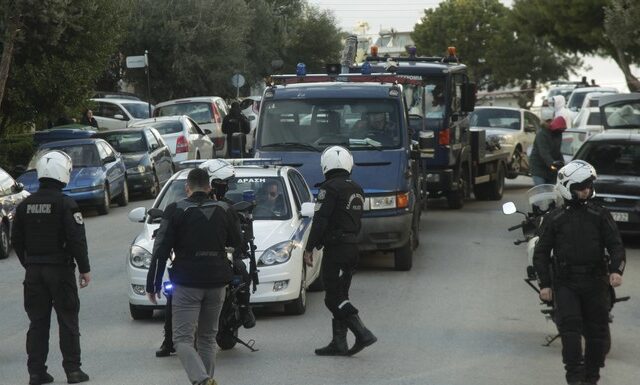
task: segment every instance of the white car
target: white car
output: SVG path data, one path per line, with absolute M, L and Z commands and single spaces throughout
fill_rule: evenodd
M 500 144 L 501 149 L 509 153 L 509 161 L 507 173 L 507 177 L 511 179 L 515 178 L 519 175 L 527 174 L 529 170 L 529 164 L 528 157 L 534 142 L 536 133 L 540 128 L 540 120 L 536 115 L 525 109 L 505 107 L 476 107 L 474 111 L 469 118 L 470 127 L 476 129 L 485 129 L 487 139 L 496 138 Z
M 153 112 L 153 107 L 149 103 L 137 100 L 127 99 L 105 98 L 92 98 L 91 101 L 95 103 L 95 107 L 93 111 L 93 115 L 97 122 L 100 129 L 119 129 L 126 128 L 134 122 L 150 117 L 150 107 Z
M 241 110 L 243 114 L 247 117 L 250 122 L 250 133 L 246 137 L 246 144 L 245 151 L 248 153 L 253 153 L 253 149 L 255 140 L 255 130 L 256 130 L 261 102 L 262 96 L 250 96 L 243 99 L 240 103 Z
M 306 309 L 306 292 L 308 288 L 321 289 L 320 269 L 322 258 L 322 251 L 314 250 L 313 267 L 308 267 L 304 264 L 302 255 L 310 230 L 313 211 L 312 194 L 303 177 L 295 168 L 287 166 L 236 166 L 236 176 L 230 183 L 226 197 L 236 202 L 243 201 L 243 194 L 252 191 L 256 196 L 256 205 L 253 211 L 257 266 L 259 270 L 259 284 L 256 292 L 251 295 L 251 304 L 256 305 L 282 303 L 287 314 L 303 314 Z M 155 308 L 160 308 L 167 302 L 163 296 L 156 307 L 150 303 L 145 294 L 146 279 L 154 242 L 152 235 L 159 226 L 159 219 L 152 218 L 152 212 L 140 207 L 129 212 L 129 220 L 144 223 L 143 231 L 134 239 L 126 259 L 128 282 L 128 295 L 132 319 L 142 319 L 151 317 Z M 152 208 L 162 210 L 169 204 L 186 197 L 184 187 L 189 169 L 184 169 L 173 175 L 153 204 Z M 268 204 L 266 197 L 276 190 L 274 205 Z M 168 282 L 168 274 L 165 270 L 164 280 Z M 249 268 L 249 259 L 245 259 L 245 263 Z
M 584 130 L 590 135 L 604 131 L 604 127 L 602 122 L 600 109 L 596 106 L 597 107 L 583 107 L 575 118 L 573 122 L 573 128 Z
M 567 101 L 566 106 L 573 114 L 573 119 L 582 107 L 587 94 L 597 92 L 604 94 L 616 94 L 619 92 L 616 88 L 610 87 L 595 87 L 582 87 L 574 89 Z
M 229 108 L 223 98 L 212 96 L 203 96 L 165 101 L 156 105 L 154 111 L 154 116 L 160 117 L 164 116 L 185 115 L 189 116 L 194 121 L 204 130 L 210 130 L 209 137 L 214 144 L 215 156 L 224 156 L 226 153 L 226 137 L 222 132 L 222 122 L 224 118 L 229 112 Z
M 169 148 L 171 152 L 172 159 L 175 165 L 185 160 L 202 159 L 209 159 L 214 157 L 215 154 L 213 142 L 207 136 L 211 132 L 207 129 L 203 130 L 191 119 L 187 115 L 181 116 L 170 116 L 153 118 L 142 120 L 134 123 L 129 127 L 153 127 L 158 131 Z

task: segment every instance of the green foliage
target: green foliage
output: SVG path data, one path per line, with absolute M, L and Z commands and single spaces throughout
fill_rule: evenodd
M 11 126 L 26 122 L 36 122 L 38 126 L 63 115 L 73 116 L 78 115 L 88 96 L 94 88 L 94 82 L 107 65 L 110 57 L 116 49 L 127 21 L 129 0 L 20 0 L 13 16 L 20 17 L 21 28 L 14 49 L 14 55 L 0 112 L 3 118 L 0 133 Z
M 15 166 L 20 165 L 26 166 L 29 162 L 34 152 L 33 135 L 29 134 L 8 136 L 0 141 L 0 166 L 14 177 L 17 177 L 15 170 Z
M 640 19 L 640 2 L 631 0 L 611 0 L 610 6 L 605 8 L 605 18 L 604 25 L 607 39 L 613 43 L 613 45 L 619 48 L 625 52 L 634 56 L 636 62 L 640 61 L 640 28 L 638 28 L 638 22 Z
M 550 46 L 547 39 L 522 30 L 511 11 L 497 0 L 445 0 L 437 8 L 425 10 L 425 15 L 416 26 L 412 37 L 421 55 L 444 55 L 447 46 L 455 46 L 463 63 L 468 65 L 471 77 L 477 82 L 480 88 L 491 90 L 508 85 L 535 87 L 536 83 L 566 76 L 568 72 L 580 62 L 576 57 L 563 54 Z

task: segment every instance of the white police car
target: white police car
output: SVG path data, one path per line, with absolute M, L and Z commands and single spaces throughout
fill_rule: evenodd
M 255 194 L 256 206 L 253 211 L 257 266 L 259 270 L 259 284 L 256 292 L 251 295 L 251 304 L 256 305 L 283 303 L 286 314 L 303 314 L 306 309 L 306 291 L 311 285 L 313 289 L 321 289 L 320 268 L 323 251 L 314 250 L 314 267 L 305 266 L 302 255 L 311 226 L 311 217 L 313 213 L 313 197 L 302 175 L 294 167 L 269 165 L 255 166 L 236 166 L 236 177 L 231 180 L 226 197 L 235 202 L 242 201 L 244 191 L 252 190 Z M 146 278 L 153 248 L 153 233 L 159 226 L 159 219 L 153 219 L 147 208 L 139 207 L 128 213 L 131 221 L 144 223 L 143 231 L 134 239 L 127 256 L 128 292 L 131 315 L 133 319 L 143 319 L 152 317 L 154 308 L 163 308 L 151 304 L 145 294 Z M 184 188 L 189 168 L 178 172 L 168 181 L 154 202 L 152 208 L 162 210 L 169 204 L 186 197 Z M 164 296 L 157 304 L 165 305 Z M 168 275 L 165 271 L 164 281 L 168 281 Z M 244 261 L 249 267 L 249 259 Z

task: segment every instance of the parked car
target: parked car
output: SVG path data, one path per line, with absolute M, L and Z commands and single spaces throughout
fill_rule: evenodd
M 134 123 L 131 127 L 152 127 L 158 131 L 170 149 L 171 154 L 174 164 L 178 163 L 185 160 L 198 159 L 207 159 L 215 157 L 214 145 L 207 135 L 211 133 L 209 129 L 201 129 L 192 119 L 185 115 L 181 116 L 168 116 L 151 118 Z
M 528 159 L 535 137 L 537 131 L 540 127 L 540 119 L 533 113 L 525 109 L 505 107 L 476 107 L 474 111 L 469 117 L 470 127 L 482 129 L 486 130 L 486 137 L 490 140 L 494 138 L 498 140 L 502 149 L 510 154 L 507 173 L 506 177 L 512 179 L 522 174 L 527 174 L 529 170 L 529 163 Z
M 205 97 L 197 97 L 165 101 L 156 105 L 154 112 L 154 116 L 159 117 L 179 115 L 187 115 L 203 129 L 211 131 L 208 135 L 214 144 L 215 148 L 215 154 L 223 157 L 226 152 L 226 137 L 222 132 L 221 128 L 223 119 L 228 113 L 229 109 L 224 99 L 214 96 L 209 96 Z
M 602 96 L 612 94 L 609 92 L 601 92 L 595 91 L 597 92 L 589 92 L 586 94 L 581 107 L 579 110 L 581 111 L 584 108 L 595 107 L 596 109 L 599 105 L 599 100 Z
M 16 207 L 30 194 L 26 191 L 21 183 L 17 182 L 4 170 L 0 167 L 0 259 L 4 259 L 8 257 L 11 247 L 11 234 Z
M 249 119 L 250 123 L 250 132 L 247 136 L 245 151 L 248 153 L 252 154 L 255 140 L 255 130 L 256 130 L 261 102 L 262 96 L 250 96 L 245 98 L 241 101 L 240 106 L 244 115 Z
M 257 194 L 256 205 L 253 211 L 257 263 L 259 271 L 259 284 L 256 292 L 251 295 L 251 304 L 256 305 L 282 303 L 287 314 L 303 314 L 306 308 L 306 289 L 320 288 L 315 282 L 319 277 L 323 251 L 314 250 L 314 267 L 305 267 L 302 256 L 309 233 L 313 207 L 311 191 L 301 175 L 295 168 L 287 166 L 264 167 L 258 166 L 238 166 L 236 170 L 236 177 L 230 181 L 226 197 L 235 202 L 241 201 L 244 191 L 251 190 Z M 129 212 L 129 220 L 144 223 L 143 231 L 134 239 L 127 257 L 128 292 L 131 316 L 135 319 L 150 318 L 155 307 L 149 302 L 145 292 L 146 277 L 150 263 L 154 240 L 153 233 L 159 226 L 159 217 L 151 217 L 145 208 L 139 207 Z M 171 203 L 184 198 L 186 178 L 190 169 L 185 169 L 177 172 L 165 186 L 151 208 L 163 210 Z M 265 198 L 274 185 L 278 192 L 272 205 L 268 204 Z M 164 297 L 157 303 L 161 306 L 166 303 Z M 163 279 L 168 280 L 166 271 Z M 248 260 L 244 262 L 249 266 Z
M 92 98 L 110 98 L 121 99 L 136 100 L 141 101 L 141 99 L 136 95 L 132 93 L 126 92 L 116 91 L 118 92 L 110 91 L 97 91 L 93 94 Z
M 36 131 L 33 135 L 33 143 L 36 148 L 45 143 L 49 142 L 73 139 L 89 138 L 96 134 L 99 131 L 94 127 L 81 124 L 68 124 L 70 125 L 57 126 L 41 131 Z
M 575 158 L 585 160 L 594 166 L 598 174 L 598 178 L 595 183 L 596 195 L 594 199 L 609 209 L 621 232 L 629 234 L 640 234 L 640 93 L 605 96 L 600 101 L 600 108 L 602 116 L 606 117 L 603 122 L 605 127 L 605 132 L 594 135 L 587 140 L 576 154 Z
M 574 156 L 582 145 L 593 133 L 592 133 L 583 129 L 570 128 L 563 131 L 562 136 L 561 152 L 563 156 L 564 162 L 565 164 L 572 160 Z
M 128 99 L 104 98 L 94 98 L 90 100 L 96 104 L 93 114 L 101 129 L 115 129 L 126 128 L 132 123 L 139 120 L 150 118 L 149 107 L 153 110 L 153 106 L 149 106 L 149 103 L 137 100 Z
M 598 107 L 586 107 L 582 108 L 578 114 L 574 119 L 572 127 L 588 131 L 590 134 L 594 134 L 603 131 L 603 126 L 601 117 L 601 113 Z
M 158 131 L 152 127 L 137 127 L 120 130 L 115 130 L 96 134 L 95 136 L 106 140 L 116 151 L 120 152 L 126 167 L 128 191 L 142 193 L 152 198 L 156 197 L 162 185 L 167 182 L 174 172 L 174 167 L 170 150 Z
M 583 87 L 575 88 L 567 100 L 566 107 L 574 113 L 574 117 L 578 113 L 580 108 L 582 108 L 584 100 L 587 94 L 594 92 L 605 93 L 607 94 L 618 93 L 618 89 L 611 87 L 594 87 Z
M 127 206 L 129 197 L 126 182 L 126 169 L 121 156 L 104 139 L 94 138 L 76 139 L 45 143 L 32 158 L 25 172 L 18 179 L 24 186 L 26 190 L 32 193 L 38 189 L 39 184 L 35 167 L 37 161 L 44 152 L 54 150 L 60 150 L 66 153 L 71 157 L 73 165 L 69 183 L 62 191 L 72 198 L 81 206 L 94 206 L 100 215 L 108 214 L 111 202 L 113 199 L 121 206 Z

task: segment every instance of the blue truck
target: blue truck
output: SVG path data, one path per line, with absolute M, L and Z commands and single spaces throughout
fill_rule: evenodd
M 364 251 L 374 250 L 393 251 L 395 270 L 411 270 L 414 250 L 418 246 L 421 211 L 420 173 L 418 169 L 421 154 L 413 147 L 409 124 L 408 112 L 401 85 L 377 79 L 364 79 L 360 74 L 339 76 L 292 75 L 275 78 L 275 84 L 268 87 L 263 95 L 256 133 L 255 157 L 280 159 L 282 163 L 297 167 L 317 195 L 318 186 L 324 179 L 320 166 L 320 157 L 323 150 L 332 145 L 340 145 L 349 148 L 354 158 L 353 179 L 363 187 L 365 194 L 365 209 L 359 241 L 360 249 Z

